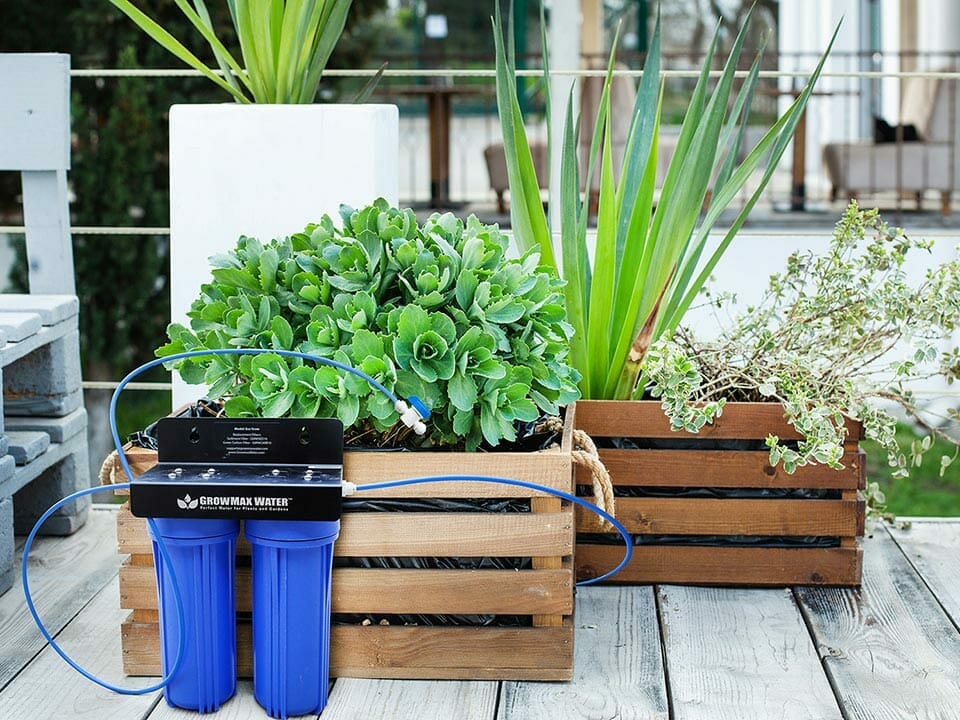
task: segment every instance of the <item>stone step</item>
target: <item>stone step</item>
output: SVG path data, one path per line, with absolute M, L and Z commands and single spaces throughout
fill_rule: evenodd
M 81 373 L 79 353 L 79 334 L 77 330 L 71 330 L 62 336 L 22 357 L 3 369 L 4 413 L 8 416 L 65 416 L 82 406 Z
M 14 458 L 10 455 L 2 455 L 0 458 L 0 485 L 14 476 L 16 466 Z
M 6 367 L 47 344 L 51 343 L 69 333 L 78 329 L 78 317 L 75 316 L 50 326 L 42 326 L 39 331 L 18 342 L 7 336 L 7 342 L 0 344 L 0 367 Z
M 51 295 L 11 294 L 0 294 L 0 312 L 29 312 L 39 314 L 43 326 L 51 326 L 78 314 L 79 308 L 78 297 L 70 295 Z
M 9 416 L 4 418 L 0 428 L 5 426 L 8 431 L 38 431 L 48 434 L 52 443 L 61 443 L 79 433 L 85 431 L 87 424 L 87 414 L 85 409 L 81 407 L 62 417 Z
M 17 534 L 25 534 L 29 532 L 38 518 L 54 503 L 75 491 L 89 487 L 90 483 L 86 438 L 77 436 L 63 444 L 54 445 L 43 459 L 55 454 L 54 449 L 63 450 L 62 457 L 27 483 L 17 483 L 16 476 L 31 469 L 31 464 L 17 469 L 14 484 L 24 485 L 14 495 L 14 529 Z M 41 534 L 63 535 L 72 533 L 82 525 L 86 518 L 86 511 L 90 504 L 91 498 L 87 496 L 66 505 L 54 513 L 44 524 Z M 37 465 L 42 465 L 41 459 L 37 459 Z
M 50 445 L 50 436 L 43 432 L 23 431 L 7 431 L 6 436 L 9 443 L 9 453 L 14 459 L 18 466 L 27 465 L 45 452 Z
M 8 342 L 20 342 L 38 333 L 43 325 L 40 315 L 36 313 L 18 312 L 8 312 L 0 311 L 0 332 L 4 333 Z

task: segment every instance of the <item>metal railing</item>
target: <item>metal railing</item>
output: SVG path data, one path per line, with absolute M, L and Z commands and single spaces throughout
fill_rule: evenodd
M 885 81 L 921 78 L 960 81 L 960 72 L 943 70 L 925 71 L 843 70 L 829 69 L 821 74 L 822 80 L 849 81 Z M 71 70 L 71 77 L 100 79 L 121 78 L 169 78 L 202 77 L 196 71 L 184 69 L 115 69 L 79 68 Z M 443 79 L 447 80 L 476 78 L 493 79 L 496 73 L 491 69 L 453 68 L 412 69 L 388 68 L 383 73 L 384 79 Z M 71 228 L 72 235 L 106 236 L 148 236 L 169 235 L 170 227 L 80 226 Z M 738 233 L 745 237 L 823 237 L 824 231 L 798 228 L 794 230 L 768 230 L 746 229 Z M 809 70 L 762 70 L 759 77 L 774 80 L 802 80 L 809 76 Z M 338 70 L 330 69 L 324 75 L 331 78 L 366 78 L 376 73 L 375 69 Z M 586 78 L 604 76 L 604 70 L 557 70 L 552 73 L 558 77 Z M 131 390 L 168 391 L 172 383 L 158 382 L 141 382 L 128 385 Z M 668 69 L 661 74 L 667 79 L 692 79 L 700 75 L 696 70 Z M 83 380 L 83 389 L 99 391 L 115 389 L 117 382 Z M 944 229 L 936 229 L 923 234 L 929 237 L 957 237 L 959 233 Z M 0 234 L 15 234 L 24 232 L 20 225 L 2 225 Z M 631 69 L 617 69 L 616 76 L 639 77 L 643 71 Z M 539 69 L 517 70 L 518 77 L 542 77 Z M 412 145 L 409 154 L 424 153 L 426 142 Z M 487 140 L 495 138 L 495 114 L 489 123 Z M 865 53 L 847 53 L 852 61 L 862 62 Z M 415 186 L 418 181 L 411 169 L 408 186 Z M 902 206 L 902 197 L 897 193 L 896 206 L 898 213 Z M 797 58 L 814 58 L 815 54 L 796 53 Z M 385 82 L 383 89 L 385 95 L 389 94 L 389 82 Z M 461 147 L 458 154 L 462 157 L 470 149 Z M 826 102 L 825 98 L 813 98 L 813 102 Z M 739 78 L 747 75 L 746 71 L 736 73 Z M 848 98 L 840 101 L 849 105 L 853 102 Z M 478 157 L 480 148 L 472 148 Z M 871 52 L 869 59 L 876 60 Z M 718 77 L 720 71 L 711 74 Z M 860 103 L 865 98 L 857 97 Z M 913 56 L 917 53 L 903 53 Z

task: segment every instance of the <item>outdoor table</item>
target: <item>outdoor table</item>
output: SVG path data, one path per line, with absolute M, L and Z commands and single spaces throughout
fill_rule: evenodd
M 478 96 L 487 94 L 487 90 L 482 86 L 470 85 L 426 84 L 424 85 L 398 86 L 384 88 L 381 94 L 388 95 L 426 98 L 430 143 L 430 207 L 440 209 L 452 207 L 449 192 L 450 133 L 452 110 L 452 100 L 454 96 Z

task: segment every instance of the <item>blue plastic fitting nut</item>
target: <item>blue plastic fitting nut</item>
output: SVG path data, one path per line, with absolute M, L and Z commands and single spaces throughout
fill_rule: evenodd
M 423 420 L 427 420 L 431 417 L 431 412 L 430 410 L 419 397 L 412 395 L 407 398 L 410 404 L 419 414 Z

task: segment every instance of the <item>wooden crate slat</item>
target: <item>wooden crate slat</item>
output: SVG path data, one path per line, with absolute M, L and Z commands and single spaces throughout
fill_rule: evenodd
M 570 533 L 573 521 L 572 513 L 358 513 L 346 515 L 341 519 L 341 534 L 335 546 L 335 555 L 341 557 L 393 556 L 402 557 L 429 556 L 477 557 L 492 556 L 535 556 L 568 555 L 573 551 Z
M 464 474 L 508 477 L 569 491 L 570 454 L 557 448 L 533 453 L 510 452 L 506 453 L 472 453 L 467 461 L 462 459 L 464 454 L 432 451 L 410 453 L 369 451 L 347 451 L 344 455 L 344 479 L 362 485 L 410 477 L 410 468 L 415 467 L 417 477 Z M 364 492 L 356 499 L 436 497 L 465 499 L 549 497 L 547 494 L 518 487 L 479 482 L 459 482 L 429 485 L 418 485 Z M 157 453 L 152 450 L 129 446 L 125 452 L 136 477 L 157 464 Z M 118 482 L 127 481 L 119 462 L 115 460 L 115 472 Z M 128 494 L 126 490 L 117 490 L 118 495 Z
M 398 462 L 398 452 L 345 452 L 344 478 L 359 485 L 411 477 L 410 468 L 415 468 L 417 477 L 463 474 L 507 477 L 536 483 L 567 491 L 570 483 L 564 476 L 564 467 L 569 468 L 570 458 L 557 449 L 533 453 L 512 452 L 504 453 L 473 453 L 465 460 L 462 453 L 454 454 L 458 462 L 451 462 L 451 453 L 441 452 L 402 453 L 404 462 Z M 545 496 L 545 494 L 511 486 L 486 483 L 457 482 L 396 488 L 379 491 L 367 491 L 357 495 L 359 499 L 392 497 L 489 498 Z
M 378 557 L 385 556 L 408 557 L 428 556 L 473 557 L 544 556 L 572 554 L 572 511 L 555 513 L 346 513 L 341 522 L 341 533 L 333 551 L 337 557 Z M 120 553 L 143 554 L 152 552 L 145 521 L 122 509 L 118 514 L 118 545 Z M 250 555 L 249 545 L 245 539 L 238 541 L 238 555 Z
M 366 614 L 534 614 L 563 615 L 573 613 L 572 574 L 563 569 L 524 570 L 432 570 L 335 568 L 333 572 L 332 612 Z M 125 563 L 120 569 L 120 599 L 122 609 L 157 610 L 155 574 L 152 567 Z M 236 576 L 237 610 L 242 613 L 251 611 L 251 568 L 240 567 Z
M 630 437 L 688 439 L 702 438 L 721 439 L 763 439 L 772 433 L 784 440 L 800 439 L 799 433 L 784 419 L 782 407 L 775 403 L 744 403 L 728 404 L 723 413 L 713 424 L 706 425 L 696 434 L 673 431 L 658 401 L 614 401 L 592 400 L 577 403 L 577 426 L 593 437 Z M 846 424 L 848 437 L 862 440 L 862 429 L 859 423 L 848 420 Z
M 549 514 L 562 512 L 562 502 L 560 498 L 550 497 L 548 498 L 531 498 L 531 512 Z M 532 567 L 539 570 L 555 570 L 563 573 L 564 557 L 557 555 L 532 557 Z M 552 614 L 539 610 L 534 612 L 533 625 L 539 627 L 561 627 L 563 623 L 563 614 Z M 575 541 L 575 529 L 571 526 L 569 532 L 569 538 L 572 548 Z
M 417 668 L 437 668 L 449 665 L 498 671 L 493 677 L 507 678 L 524 669 L 555 670 L 563 673 L 564 680 L 572 676 L 573 626 L 554 628 L 461 628 L 370 626 L 340 626 L 333 628 L 331 635 L 331 669 L 349 670 L 351 676 L 362 676 L 367 669 L 375 674 L 380 667 L 396 667 L 412 671 L 410 677 L 416 677 Z
M 836 537 L 857 535 L 861 514 L 858 501 L 842 500 L 763 499 L 652 498 L 617 497 L 616 516 L 629 532 L 636 534 L 691 535 L 806 536 Z M 579 507 L 577 511 L 577 531 L 583 533 L 607 532 L 601 528 L 596 515 Z
M 865 454 L 861 452 L 849 452 L 844 454 L 842 461 L 844 469 L 840 471 L 821 465 L 799 467 L 794 474 L 787 474 L 779 463 L 776 467 L 769 465 L 769 453 L 765 451 L 679 450 L 636 450 L 600 449 L 600 458 L 619 486 L 760 488 L 856 489 L 864 487 L 865 471 Z M 577 468 L 578 482 L 588 484 L 589 478 L 582 468 Z
M 792 548 L 648 545 L 635 547 L 632 563 L 612 580 L 616 583 L 660 583 L 771 586 L 800 585 L 848 585 L 860 583 L 863 550 L 859 547 L 819 548 Z M 613 568 L 623 558 L 623 548 L 616 545 L 592 545 L 578 544 L 577 549 L 577 580 L 594 577 Z
M 560 628 L 502 628 L 359 626 L 334 625 L 331 629 L 331 645 L 330 672 L 332 677 L 364 677 L 418 679 L 443 677 L 452 678 L 558 680 L 570 680 L 572 675 L 573 629 L 569 624 Z M 122 626 L 123 662 L 126 675 L 160 675 L 159 644 L 158 624 L 135 622 L 128 618 Z M 237 623 L 238 676 L 249 677 L 252 673 L 250 624 Z

